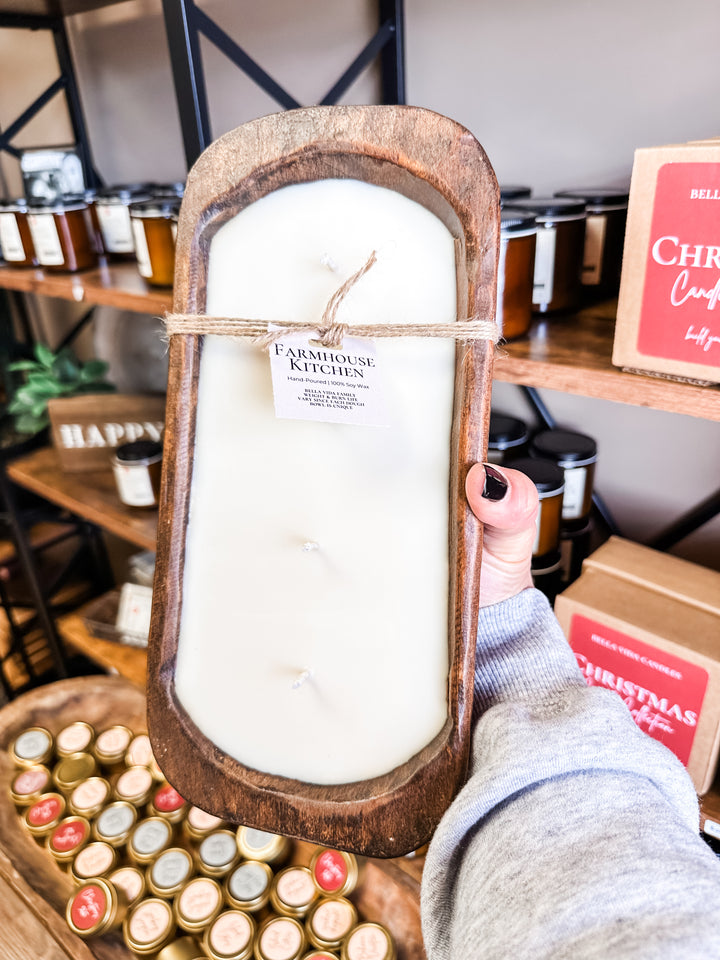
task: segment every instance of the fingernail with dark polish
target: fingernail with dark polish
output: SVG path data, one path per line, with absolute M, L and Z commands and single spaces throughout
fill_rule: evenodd
M 485 481 L 482 493 L 482 497 L 491 501 L 499 501 L 503 499 L 506 494 L 508 487 L 508 483 L 504 476 L 494 467 L 489 464 L 483 464 L 485 472 Z

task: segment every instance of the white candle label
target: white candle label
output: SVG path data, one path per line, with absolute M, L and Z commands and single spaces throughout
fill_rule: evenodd
M 143 222 L 131 218 L 131 224 L 136 256 L 138 263 L 138 270 L 141 276 L 148 278 L 152 277 L 152 265 Z
M 15 215 L 11 213 L 0 214 L 0 245 L 4 258 L 8 261 L 24 261 L 26 257 L 22 240 Z
M 586 468 L 577 468 L 564 470 L 565 484 L 562 506 L 562 519 L 579 519 L 583 514 L 583 510 L 587 473 Z
M 607 222 L 607 216 L 603 214 L 587 216 L 585 237 L 584 254 L 582 270 L 582 284 L 587 285 L 596 285 L 600 284 L 603 261 L 603 255 Z
M 39 263 L 44 266 L 60 266 L 64 265 L 65 260 L 58 231 L 52 214 L 34 214 L 27 217 L 35 249 Z
M 98 204 L 96 210 L 106 250 L 110 253 L 131 253 L 135 252 L 130 216 L 127 207 L 121 204 L 114 205 Z
M 269 347 L 276 417 L 283 419 L 309 420 L 334 423 L 383 426 L 388 424 L 381 373 L 377 364 L 377 355 L 372 341 L 358 338 L 345 337 L 341 348 L 336 350 L 323 346 L 302 334 L 287 335 Z
M 141 637 L 147 637 L 149 634 L 152 598 L 152 587 L 131 583 L 125 583 L 122 588 L 116 623 L 116 627 L 120 632 L 135 634 Z
M 533 304 L 542 306 L 550 303 L 553 297 L 556 239 L 556 229 L 552 227 L 546 227 L 537 231 L 535 262 L 534 269 Z

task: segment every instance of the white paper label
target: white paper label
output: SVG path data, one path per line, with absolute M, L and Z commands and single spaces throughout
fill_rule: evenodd
M 33 214 L 28 216 L 28 221 L 38 261 L 42 266 L 63 266 L 65 259 L 53 214 Z
M 703 832 L 712 837 L 720 839 L 720 824 L 712 820 L 706 818 L 703 827 Z
M 541 306 L 549 304 L 553 297 L 556 236 L 556 229 L 552 227 L 538 228 L 537 234 L 534 267 L 533 294 L 533 304 Z
M 138 270 L 141 276 L 148 278 L 152 276 L 152 269 L 149 251 L 145 233 L 144 225 L 141 220 L 131 219 L 131 223 L 134 242 L 135 251 L 138 263 Z
M 11 213 L 0 214 L 0 245 L 4 259 L 9 262 L 24 261 L 26 257 L 22 241 L 15 214 Z
M 130 583 L 124 583 L 122 587 L 116 623 L 117 630 L 123 633 L 131 633 L 145 638 L 149 635 L 152 598 L 153 591 L 151 587 Z
M 319 345 L 305 334 L 292 334 L 274 343 L 269 348 L 276 417 L 284 419 L 295 419 L 359 425 L 387 425 L 388 421 L 384 399 L 384 391 L 375 348 L 371 340 L 349 337 L 345 337 L 341 348 L 337 350 Z
M 134 247 L 130 216 L 127 207 L 121 204 L 96 204 L 96 210 L 102 233 L 105 249 L 110 253 L 134 253 Z
M 123 503 L 130 506 L 153 506 L 156 501 L 148 469 L 142 465 L 134 465 L 130 466 L 116 463 L 113 467 L 119 494 Z
M 583 514 L 583 507 L 587 474 L 585 467 L 564 470 L 565 486 L 563 497 L 562 512 L 563 519 L 579 519 Z
M 603 214 L 587 215 L 582 273 L 582 284 L 587 285 L 599 285 L 601 276 L 607 221 L 607 216 Z

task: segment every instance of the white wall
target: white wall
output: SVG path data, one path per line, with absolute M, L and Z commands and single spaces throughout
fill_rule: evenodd
M 604 0 L 506 0 L 500 4 L 460 0 L 406 0 L 408 101 L 446 114 L 466 125 L 484 145 L 501 182 L 526 182 L 539 194 L 577 185 L 619 185 L 629 182 L 634 148 L 720 134 L 717 103 L 720 92 L 720 11 L 715 0 Z M 107 181 L 179 178 L 185 170 L 159 0 L 131 0 L 70 19 L 69 24 L 97 168 Z M 544 391 L 543 396 L 560 423 L 589 432 L 598 439 L 601 454 L 596 484 L 628 535 L 643 540 L 720 486 L 720 424 Z M 300 5 L 289 0 L 209 0 L 202 7 L 303 104 L 319 100 L 370 36 L 375 22 L 374 0 L 313 0 Z M 214 136 L 277 107 L 217 53 L 203 43 Z M 0 125 L 7 125 L 22 107 L 21 86 L 36 88 L 51 56 L 41 37 L 0 30 Z M 720 569 L 720 521 L 715 521 L 678 547 L 675 552 Z M 65 141 L 63 110 L 46 110 L 25 143 Z M 520 390 L 497 383 L 493 399 L 496 407 L 530 416 Z M 349 91 L 346 102 L 376 102 L 377 75 L 369 71 Z M 10 180 L 15 174 L 13 162 L 2 163 Z

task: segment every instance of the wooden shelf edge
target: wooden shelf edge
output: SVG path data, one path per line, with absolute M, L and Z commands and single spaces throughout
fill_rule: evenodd
M 132 646 L 99 638 L 90 633 L 85 625 L 83 617 L 88 604 L 58 619 L 57 626 L 64 641 L 102 667 L 116 673 L 128 680 L 141 689 L 145 690 L 147 674 L 147 649 Z

